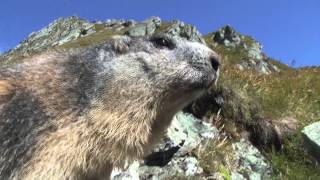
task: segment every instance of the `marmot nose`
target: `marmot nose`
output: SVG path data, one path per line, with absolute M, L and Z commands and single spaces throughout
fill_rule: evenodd
M 217 55 L 211 55 L 209 59 L 213 69 L 216 71 L 218 71 L 220 64 L 220 57 Z

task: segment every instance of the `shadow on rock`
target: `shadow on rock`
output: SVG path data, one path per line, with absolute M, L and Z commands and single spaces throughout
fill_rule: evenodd
M 173 157 L 176 152 L 178 152 L 178 151 L 183 145 L 185 141 L 182 141 L 179 145 L 171 147 L 166 150 L 160 150 L 162 151 L 152 153 L 146 157 L 145 157 L 144 161 L 145 165 L 150 166 L 156 166 L 163 167 L 169 163 Z

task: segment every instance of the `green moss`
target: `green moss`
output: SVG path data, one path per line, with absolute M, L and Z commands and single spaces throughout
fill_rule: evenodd
M 231 173 L 230 172 L 225 166 L 221 165 L 219 167 L 219 172 L 224 179 L 227 180 L 231 180 Z

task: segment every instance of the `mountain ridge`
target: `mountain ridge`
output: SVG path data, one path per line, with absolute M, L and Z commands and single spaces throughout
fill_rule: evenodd
M 172 34 L 180 25 L 182 29 L 181 36 L 186 36 L 190 39 L 204 42 L 205 39 L 211 34 L 217 33 L 223 31 L 230 30 L 229 35 L 235 35 L 236 38 L 246 38 L 247 42 L 251 41 L 256 46 L 250 51 L 252 56 L 258 56 L 254 59 L 262 59 L 263 54 L 261 45 L 252 38 L 241 35 L 228 25 L 223 27 L 217 31 L 208 34 L 204 36 L 201 35 L 193 25 L 186 24 L 183 22 L 176 20 L 169 22 L 162 22 L 160 18 L 156 17 L 152 17 L 142 22 L 137 22 L 133 20 L 115 20 L 109 19 L 103 22 L 101 21 L 88 21 L 75 16 L 64 18 L 60 18 L 54 21 L 47 26 L 36 32 L 32 32 L 26 39 L 22 41 L 15 47 L 2 54 L 1 57 L 5 59 L 11 55 L 18 54 L 22 56 L 26 56 L 30 53 L 41 51 L 51 47 L 55 47 L 59 46 L 66 47 L 77 47 L 77 42 L 79 47 L 88 45 L 91 43 L 80 41 L 89 36 L 96 36 L 102 34 L 102 39 L 94 39 L 96 43 L 107 39 L 109 35 L 125 34 L 135 36 L 148 35 L 153 34 L 155 30 L 160 31 L 170 28 Z M 144 35 L 142 31 L 144 23 L 146 25 Z M 234 42 L 229 42 L 229 46 L 235 46 Z M 278 71 L 274 67 L 273 71 Z M 141 33 L 143 34 L 133 34 L 135 33 Z M 104 30 L 104 33 L 100 32 Z M 76 41 L 73 43 L 69 42 Z
M 104 42 L 116 35 L 126 35 L 134 37 L 141 36 L 150 36 L 157 33 L 166 33 L 183 37 L 190 40 L 206 44 L 220 55 L 223 59 L 220 80 L 216 88 L 189 106 L 184 110 L 197 117 L 207 121 L 220 114 L 222 120 L 213 122 L 215 126 L 222 128 L 228 143 L 241 139 L 250 140 L 269 160 L 278 178 L 302 178 L 308 175 L 315 178 L 320 176 L 317 172 L 317 168 L 312 157 L 305 153 L 302 137 L 299 131 L 306 125 L 320 120 L 320 86 L 319 67 L 293 68 L 267 56 L 262 50 L 262 45 L 252 37 L 240 34 L 229 25 L 224 26 L 216 31 L 203 35 L 193 26 L 177 20 L 163 22 L 159 17 L 152 17 L 142 22 L 137 22 L 133 20 L 109 20 L 92 22 L 73 16 L 65 18 L 59 18 L 39 31 L 32 33 L 16 47 L 0 55 L 0 66 L 9 66 L 19 62 L 24 58 L 48 50 L 58 48 L 81 48 Z M 200 157 L 199 162 L 204 162 L 208 166 L 214 166 Z M 279 150 L 274 153 L 273 148 L 274 147 Z M 220 164 L 227 165 L 220 159 Z M 209 148 L 206 152 L 215 151 Z M 214 157 L 203 156 L 210 159 Z

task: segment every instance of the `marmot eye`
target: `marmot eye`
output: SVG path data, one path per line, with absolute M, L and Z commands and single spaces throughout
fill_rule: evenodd
M 165 39 L 164 38 L 160 38 L 156 40 L 156 42 L 158 45 L 165 46 L 169 46 L 169 42 Z
M 170 48 L 168 49 L 173 49 L 175 46 L 173 42 L 166 38 L 165 38 L 159 37 L 161 38 L 155 38 L 151 40 L 155 43 L 156 46 L 165 47 Z

